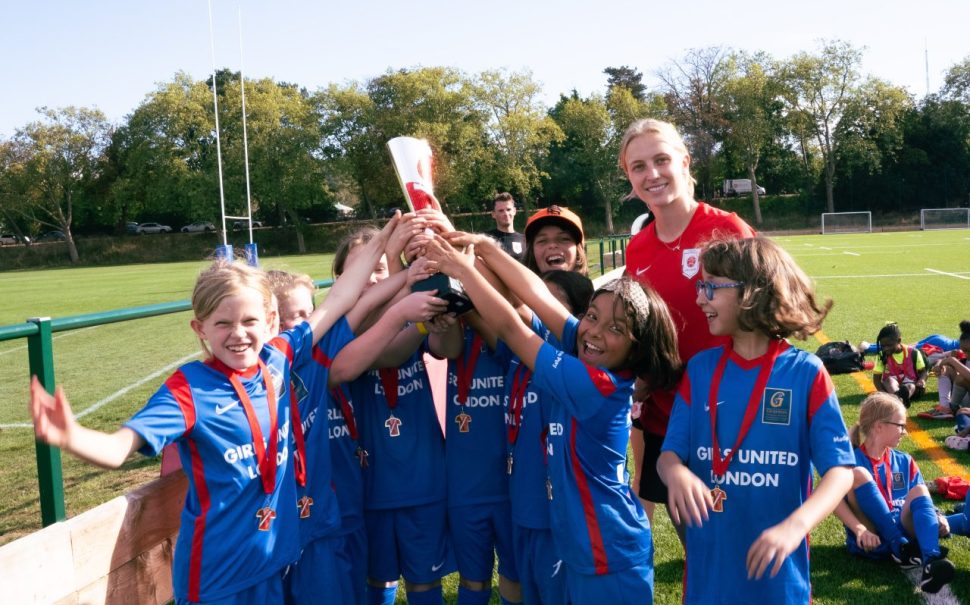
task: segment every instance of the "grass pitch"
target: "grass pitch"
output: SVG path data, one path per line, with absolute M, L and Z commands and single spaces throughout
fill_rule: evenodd
M 897 321 L 907 343 L 937 332 L 956 337 L 958 321 L 970 318 L 970 230 L 775 237 L 816 282 L 819 294 L 836 302 L 822 330 L 831 340 L 872 341 L 885 321 Z M 188 325 L 189 312 L 54 334 L 56 381 L 67 390 L 76 413 L 85 413 L 82 423 L 111 431 L 138 409 L 178 363 L 199 350 Z M 0 273 L 0 325 L 16 324 L 34 316 L 60 317 L 189 298 L 195 277 L 205 263 L 172 263 L 132 266 Z M 32 434 L 26 409 L 28 372 L 25 341 L 0 342 L 0 453 L 5 462 L 0 471 L 0 544 L 40 528 Z M 861 561 L 845 553 L 843 527 L 831 516 L 812 533 L 812 576 L 815 604 L 902 604 L 923 602 L 911 583 L 892 564 Z M 68 515 L 74 515 L 158 475 L 157 461 L 134 457 L 117 472 L 105 472 L 64 456 L 63 461 Z M 655 603 L 680 604 L 683 552 L 662 507 L 655 517 Z M 947 541 L 958 572 L 951 589 L 960 602 L 970 603 L 970 556 L 967 537 L 956 537 Z M 330 255 L 262 259 L 265 267 L 307 272 L 316 279 L 330 278 Z M 834 376 L 847 426 L 855 422 L 865 389 L 853 376 Z M 917 419 L 915 414 L 932 406 L 936 399 L 935 381 L 930 379 L 928 396 L 911 407 L 911 421 L 940 445 L 952 429 L 949 423 Z M 907 436 L 900 447 L 913 452 L 927 481 L 942 474 L 936 463 Z M 947 451 L 964 472 L 970 467 L 970 453 Z M 457 589 L 454 578 L 445 579 L 446 602 L 454 602 Z M 813 352 L 820 342 L 813 339 L 793 344 Z M 954 503 L 937 502 L 946 511 Z

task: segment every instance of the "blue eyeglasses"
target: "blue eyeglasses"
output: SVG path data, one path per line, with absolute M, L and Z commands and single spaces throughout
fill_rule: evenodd
M 723 288 L 738 288 L 744 285 L 744 282 L 736 282 L 718 283 L 702 280 L 698 280 L 695 285 L 698 294 L 703 290 L 708 301 L 713 301 L 715 290 Z

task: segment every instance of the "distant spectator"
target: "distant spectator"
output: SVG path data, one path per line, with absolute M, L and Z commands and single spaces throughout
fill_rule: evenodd
M 514 231 L 514 219 L 516 212 L 515 201 L 509 192 L 503 192 L 496 195 L 493 202 L 492 216 L 496 223 L 496 228 L 485 233 L 498 241 L 505 252 L 520 262 L 524 261 L 526 246 L 525 235 Z

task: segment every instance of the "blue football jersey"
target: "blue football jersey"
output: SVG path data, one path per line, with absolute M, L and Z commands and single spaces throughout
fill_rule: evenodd
M 710 519 L 700 527 L 688 527 L 685 603 L 705 604 L 730 603 L 810 603 L 808 543 L 804 540 L 786 560 L 777 576 L 748 581 L 745 565 L 746 553 L 762 531 L 781 522 L 808 498 L 813 486 L 812 464 L 822 475 L 835 466 L 854 466 L 855 460 L 831 379 L 818 358 L 782 342 L 749 431 L 733 457 L 724 476 L 716 479 L 712 470 L 711 405 L 716 405 L 718 440 L 722 458 L 734 447 L 763 358 L 745 360 L 731 351 L 714 401 L 710 401 L 711 383 L 724 347 L 704 350 L 689 361 L 677 395 L 663 450 L 673 452 L 706 484 L 723 489 L 722 512 L 709 512 Z
M 245 412 L 221 364 L 197 361 L 182 366 L 149 400 L 145 407 L 124 424 L 144 438 L 143 455 L 157 455 L 167 444 L 175 442 L 189 482 L 172 569 L 175 596 L 193 601 L 218 599 L 239 592 L 270 577 L 295 560 L 299 553 L 298 516 L 290 441 L 290 364 L 304 362 L 312 347 L 312 332 L 305 323 L 273 339 L 260 353 L 277 398 L 277 434 L 269 435 L 271 429 L 263 371 L 257 368 L 237 374 L 251 401 L 265 439 L 277 439 L 275 489 L 265 494 L 253 445 L 254 438 Z

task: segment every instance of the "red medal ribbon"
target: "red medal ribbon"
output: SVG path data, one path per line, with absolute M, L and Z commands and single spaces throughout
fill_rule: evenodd
M 398 368 L 382 368 L 378 370 L 381 383 L 384 390 L 385 397 L 391 410 L 395 408 L 397 404 L 398 394 Z
M 872 458 L 866 450 L 863 443 L 860 448 L 870 461 L 873 466 L 873 476 L 878 490 L 885 500 L 890 511 L 894 510 L 892 495 L 892 478 L 891 463 L 889 455 L 889 448 L 887 448 L 881 459 Z M 878 463 L 882 463 L 884 470 L 885 482 L 885 488 L 880 479 L 880 474 L 875 470 Z
M 295 477 L 298 485 L 302 487 L 306 486 L 306 454 L 305 439 L 302 426 L 301 416 L 299 411 L 297 399 L 293 384 L 291 381 L 290 390 L 290 396 L 291 418 L 296 445 L 297 450 L 294 462 Z
M 461 355 L 457 360 L 457 394 L 459 404 L 463 406 L 467 401 L 471 388 L 472 378 L 477 361 L 481 352 L 482 338 L 476 331 L 473 337 L 471 345 L 471 350 L 467 356 L 467 362 L 465 355 Z
M 717 426 L 717 397 L 719 386 L 725 370 L 726 365 L 732 350 L 726 345 L 713 375 L 708 402 L 712 435 L 712 468 L 715 476 L 724 476 L 730 463 L 750 429 L 755 417 L 764 393 L 771 370 L 777 358 L 781 354 L 782 339 L 773 339 L 769 345 L 768 350 L 760 363 L 759 373 L 751 393 L 737 439 L 728 456 L 722 459 L 718 441 Z
M 341 387 L 338 386 L 331 389 L 331 395 L 339 402 L 343 416 L 345 420 L 351 439 L 358 440 L 358 433 L 353 409 L 343 391 Z
M 512 419 L 512 423 L 508 428 L 508 441 L 513 447 L 517 440 L 521 424 L 521 418 L 524 406 L 524 395 L 530 380 L 532 372 L 524 364 L 520 364 L 514 375 L 509 404 Z
M 262 360 L 258 360 L 258 366 L 262 373 L 269 410 L 270 439 L 268 448 L 264 442 L 263 435 L 255 409 L 245 389 L 240 380 L 238 372 L 230 372 L 228 377 L 236 392 L 242 405 L 252 432 L 254 451 L 256 455 L 264 492 L 269 495 L 275 490 L 276 464 L 276 459 L 278 444 L 278 421 L 276 393 L 271 381 L 269 371 Z

